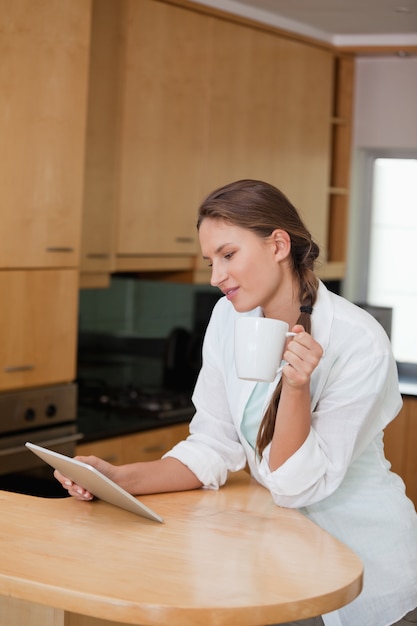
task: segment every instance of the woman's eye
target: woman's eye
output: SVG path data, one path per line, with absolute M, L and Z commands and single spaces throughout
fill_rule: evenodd
M 224 258 L 227 259 L 231 259 L 233 255 L 233 252 L 231 252 L 226 254 L 225 254 Z

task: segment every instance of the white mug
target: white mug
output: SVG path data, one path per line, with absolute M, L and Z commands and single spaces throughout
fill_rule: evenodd
M 295 336 L 296 333 L 288 332 L 289 327 L 286 322 L 270 318 L 256 317 L 239 317 L 235 323 L 235 361 L 237 374 L 239 378 L 248 380 L 264 382 L 273 382 L 278 372 L 282 370 L 281 363 L 287 337 Z

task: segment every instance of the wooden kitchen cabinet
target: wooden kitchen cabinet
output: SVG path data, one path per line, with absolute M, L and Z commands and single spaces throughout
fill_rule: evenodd
M 95 455 L 117 465 L 139 461 L 150 461 L 159 459 L 166 452 L 171 449 L 174 445 L 188 436 L 189 432 L 189 427 L 188 423 L 184 423 L 155 429 L 93 442 L 89 443 L 81 443 L 76 446 L 76 455 Z
M 80 287 L 97 287 L 108 286 L 110 275 L 114 267 L 114 235 L 116 208 L 116 199 L 119 97 L 120 93 L 120 60 L 121 48 L 119 39 L 123 13 L 120 8 L 119 0 L 100 0 L 93 3 L 90 53 L 89 86 L 84 183 L 80 269 Z
M 298 209 L 322 250 L 317 270 L 321 278 L 343 278 L 345 268 L 354 60 L 349 54 L 341 55 L 330 46 L 296 38 L 272 28 L 185 2 L 146 0 L 94 0 L 93 15 L 82 244 L 81 285 L 94 286 L 94 275 L 101 275 L 107 284 L 110 272 L 154 272 L 171 279 L 208 282 L 210 273 L 201 259 L 195 225 L 197 209 L 204 197 L 215 188 L 238 178 L 260 178 L 281 187 Z
M 121 105 L 119 183 L 116 234 L 116 269 L 163 269 L 165 256 L 172 257 L 174 268 L 186 269 L 192 267 L 192 257 L 197 253 L 196 208 L 200 200 L 204 149 L 207 131 L 208 46 L 211 21 L 208 17 L 189 10 L 151 0 L 124 0 L 125 16 L 123 23 L 123 72 Z M 155 258 L 148 263 L 145 259 L 150 255 Z
M 2 165 L 0 171 L 0 268 L 63 267 L 74 267 L 78 265 L 83 177 L 89 41 L 91 4 L 89 0 L 13 0 L 0 0 L 0 131 L 2 155 Z
M 332 112 L 333 56 L 331 51 L 250 27 L 222 20 L 213 20 L 213 44 L 211 50 L 211 76 L 209 96 L 209 127 L 207 155 L 204 171 L 204 194 L 225 183 L 244 178 L 256 178 L 270 182 L 282 190 L 299 210 L 307 226 L 320 245 L 323 259 L 327 258 L 328 193 L 330 162 L 330 120 Z M 197 282 L 208 282 L 210 273 L 205 262 L 201 258 L 197 261 L 195 277 Z
M 161 428 L 136 434 L 132 437 L 124 439 L 122 447 L 123 458 L 125 463 L 131 463 L 137 461 L 149 461 L 159 459 L 162 455 L 173 447 L 177 443 L 185 438 L 189 435 L 189 424 L 185 423 Z
M 108 439 L 93 441 L 95 442 L 79 443 L 76 446 L 76 455 L 93 455 L 103 459 L 110 463 L 118 465 L 123 464 L 123 440 L 125 436 L 121 436 L 117 437 L 112 437 Z M 134 437 L 136 435 L 129 435 Z
M 108 74 L 116 86 L 117 103 L 98 97 L 96 107 L 96 123 L 102 106 L 118 111 L 117 122 L 116 204 L 115 271 L 136 271 L 193 270 L 200 255 L 195 225 L 197 209 L 206 194 L 222 184 L 244 177 L 266 179 L 281 188 L 297 206 L 327 257 L 328 204 L 334 53 L 331 49 L 283 36 L 277 32 L 193 7 L 152 0 L 118 0 L 117 5 L 118 19 L 108 21 L 107 36 L 111 46 L 119 40 L 119 51 L 113 55 Z M 108 164 L 101 167 L 103 180 L 109 172 Z M 93 45 L 103 45 L 104 39 L 95 41 L 93 28 Z M 105 211 L 103 201 L 96 204 Z M 114 6 L 116 0 L 105 0 Z M 206 269 L 197 263 L 197 270 Z M 115 141 L 108 135 L 107 142 Z
M 326 207 L 328 182 L 331 103 L 332 95 L 332 52 L 243 25 L 217 19 L 213 20 L 209 101 L 209 131 L 204 172 L 204 194 L 225 183 L 244 178 L 253 178 L 267 181 L 279 187 L 301 211 L 308 226 L 322 246 L 326 246 L 327 226 L 327 214 Z
M 406 486 L 407 494 L 417 508 L 417 457 L 416 453 L 417 439 L 417 397 L 405 396 L 403 399 L 403 406 L 399 414 L 395 420 L 389 424 L 385 430 L 384 441 L 386 457 L 392 463 L 392 470 L 401 476 Z
M 59 270 L 0 270 L 0 326 L 2 333 L 0 344 L 0 391 L 72 381 L 75 377 L 76 363 L 77 312 L 78 290 L 78 271 L 74 269 Z

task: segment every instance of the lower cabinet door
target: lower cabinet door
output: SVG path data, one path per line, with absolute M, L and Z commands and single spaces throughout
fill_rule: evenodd
M 171 449 L 174 445 L 188 436 L 189 432 L 189 427 L 188 423 L 183 423 L 131 434 L 88 443 L 81 443 L 76 446 L 76 455 L 95 455 L 117 465 L 142 461 L 150 461 L 159 459 L 163 454 Z
M 398 416 L 385 428 L 384 439 L 385 454 L 392 466 L 392 470 L 402 478 L 405 484 L 407 494 L 417 509 L 417 456 L 415 451 L 417 440 L 417 397 L 411 396 L 405 396 L 403 399 L 403 406 Z

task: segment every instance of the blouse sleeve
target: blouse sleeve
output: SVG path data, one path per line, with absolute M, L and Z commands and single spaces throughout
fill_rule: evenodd
M 371 349 L 366 340 L 361 343 L 353 338 L 353 346 L 340 350 L 337 358 L 328 353 L 320 366 L 319 381 L 314 384 L 313 395 L 316 399 L 313 405 L 310 433 L 304 443 L 284 464 L 274 471 L 269 470 L 270 444 L 265 450 L 259 466 L 259 471 L 262 481 L 270 490 L 275 502 L 279 505 L 289 507 L 307 506 L 325 498 L 334 492 L 342 482 L 350 465 L 360 456 L 373 440 L 397 414 L 403 403 L 399 392 L 397 369 L 389 346 L 384 342 L 379 350 Z

